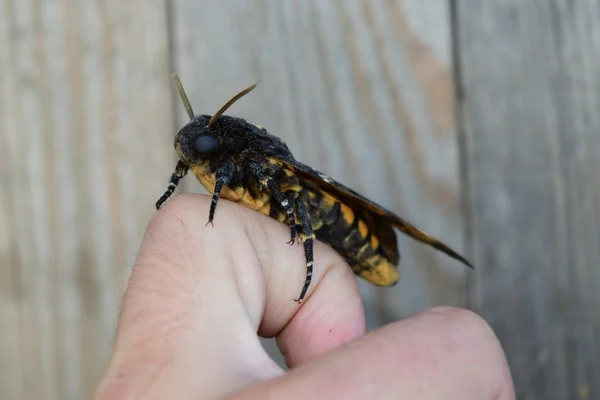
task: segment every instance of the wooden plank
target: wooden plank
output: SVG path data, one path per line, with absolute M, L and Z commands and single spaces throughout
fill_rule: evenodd
M 180 75 L 197 113 L 212 113 L 235 92 L 257 79 L 263 79 L 258 88 L 229 111 L 262 125 L 285 140 L 297 158 L 339 179 L 402 215 L 461 250 L 463 232 L 459 192 L 458 153 L 455 131 L 448 2 L 322 1 L 284 2 L 272 0 L 257 1 L 201 2 L 176 0 L 172 3 L 172 13 L 174 68 Z M 393 289 L 382 289 L 361 283 L 368 310 L 370 327 L 439 304 L 466 305 L 465 271 L 461 265 L 402 236 L 399 243 L 403 254 L 401 269 L 402 281 Z M 187 191 L 201 191 L 199 184 L 189 177 L 185 182 Z M 185 124 L 186 115 L 178 104 L 179 125 Z
M 600 267 L 600 78 L 597 71 L 600 60 L 600 27 L 597 22 L 600 6 L 596 0 L 528 2 L 513 0 L 490 0 L 477 2 L 457 2 L 458 39 L 462 82 L 466 95 L 462 110 L 462 120 L 466 134 L 468 175 L 475 261 L 480 267 L 472 283 L 473 306 L 485 316 L 499 335 L 507 352 L 520 399 L 591 399 L 600 397 L 599 343 L 600 329 L 599 297 Z
M 1 155 L 0 254 L 0 399 L 79 399 L 89 397 L 105 365 L 111 348 L 121 294 L 148 218 L 154 212 L 153 203 L 164 189 L 173 163 L 171 136 L 172 124 L 165 1 L 25 1 L 3 0 L 0 4 L 0 151 Z

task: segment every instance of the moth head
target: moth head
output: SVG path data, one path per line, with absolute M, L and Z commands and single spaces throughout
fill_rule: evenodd
M 186 94 L 176 74 L 173 74 L 173 79 L 180 95 L 182 101 L 190 118 L 190 122 L 180 129 L 175 138 L 175 148 L 180 160 L 189 165 L 197 165 L 207 160 L 219 158 L 225 148 L 231 148 L 232 140 L 231 133 L 234 133 L 232 128 L 235 124 L 236 118 L 221 115 L 238 100 L 255 88 L 258 82 L 256 82 L 233 97 L 212 116 L 204 115 L 195 116 Z
M 210 117 L 206 115 L 199 115 L 192 118 L 185 126 L 180 129 L 175 138 L 175 148 L 180 160 L 189 165 L 196 165 L 202 162 L 219 156 L 221 147 L 221 141 L 217 132 L 208 128 L 208 122 Z

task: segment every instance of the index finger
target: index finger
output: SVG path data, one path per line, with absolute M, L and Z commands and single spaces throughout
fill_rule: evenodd
M 446 307 L 429 310 L 405 320 L 388 325 L 371 332 L 291 371 L 286 375 L 257 384 L 235 394 L 229 399 L 348 399 L 410 399 L 513 400 L 515 395 L 509 368 L 500 343 L 488 324 L 480 317 L 469 311 Z

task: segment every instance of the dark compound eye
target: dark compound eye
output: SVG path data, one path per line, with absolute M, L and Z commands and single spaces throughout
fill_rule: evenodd
M 218 152 L 219 148 L 219 144 L 217 140 L 214 136 L 208 135 L 203 135 L 198 137 L 194 143 L 194 149 L 198 154 L 199 157 L 204 158 L 209 158 L 213 156 Z

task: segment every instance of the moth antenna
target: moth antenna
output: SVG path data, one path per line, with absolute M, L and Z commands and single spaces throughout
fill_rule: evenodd
M 190 119 L 193 119 L 194 115 L 195 115 L 191 106 L 188 98 L 177 74 L 175 73 L 171 75 L 171 76 L 177 90 L 180 96 L 181 100 L 188 115 Z
M 233 97 L 214 114 L 209 121 L 208 125 L 209 129 L 215 122 L 228 108 L 242 97 L 247 94 L 251 91 L 257 86 L 260 80 L 254 83 L 242 91 L 237 94 Z

